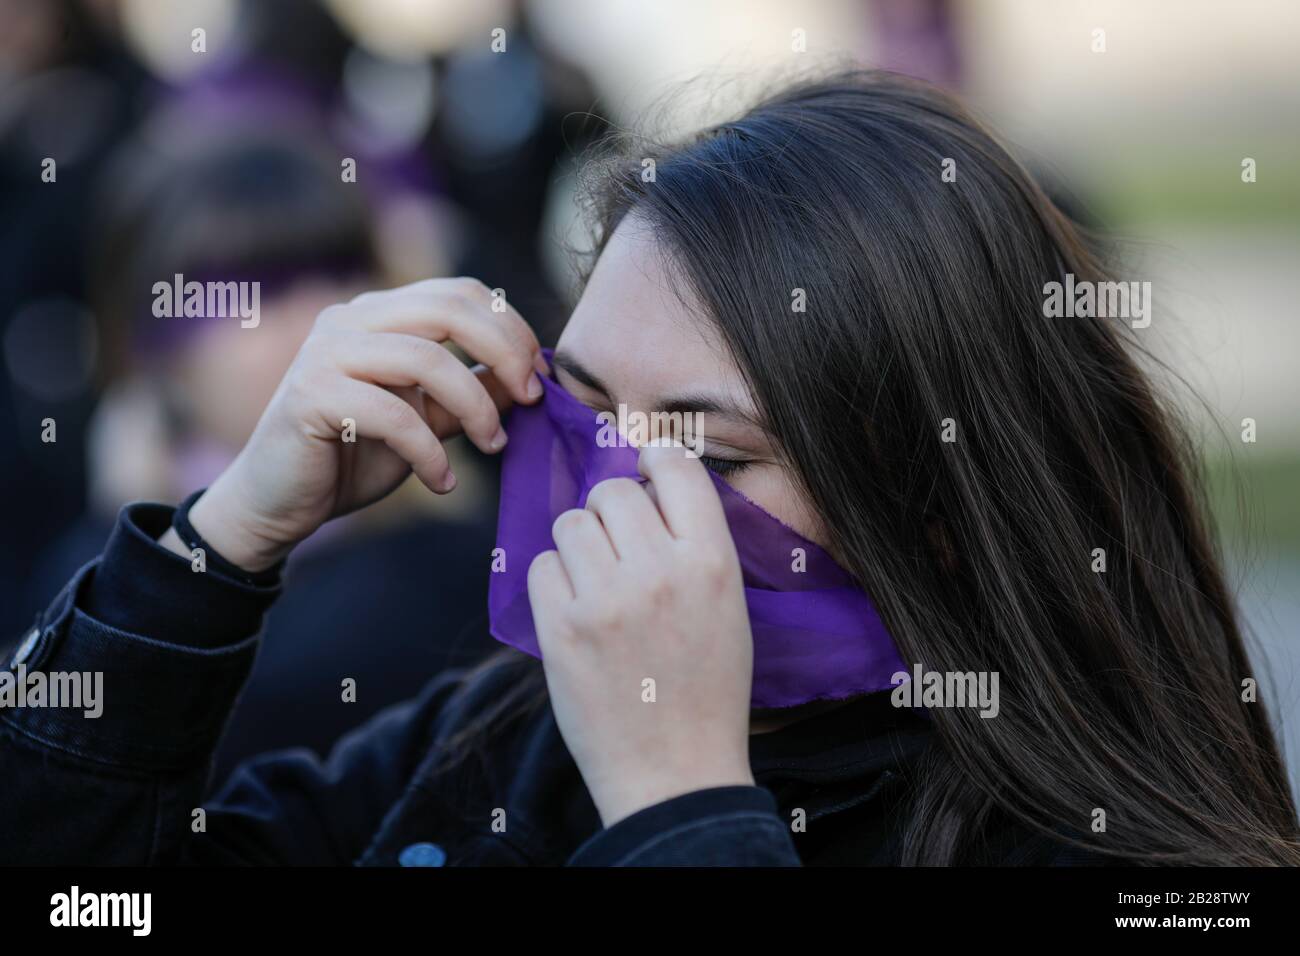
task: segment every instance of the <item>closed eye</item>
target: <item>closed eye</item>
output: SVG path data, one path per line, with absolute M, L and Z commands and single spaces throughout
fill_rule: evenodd
M 700 455 L 700 460 L 708 469 L 721 477 L 737 474 L 753 463 L 745 460 L 719 458 Z

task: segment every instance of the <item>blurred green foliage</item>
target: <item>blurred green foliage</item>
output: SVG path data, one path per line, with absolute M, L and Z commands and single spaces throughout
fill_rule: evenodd
M 1300 455 L 1254 457 L 1248 454 L 1239 454 L 1232 458 L 1222 456 L 1206 460 L 1205 467 L 1207 493 L 1225 547 L 1266 556 L 1279 554 L 1300 556 Z

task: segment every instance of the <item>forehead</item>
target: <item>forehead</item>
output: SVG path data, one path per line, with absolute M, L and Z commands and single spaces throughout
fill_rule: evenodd
M 558 344 L 608 385 L 617 401 L 648 404 L 664 396 L 707 390 L 749 404 L 742 379 L 711 322 L 695 301 L 689 287 L 669 264 L 651 226 L 643 220 L 629 216 L 622 221 L 606 245 Z

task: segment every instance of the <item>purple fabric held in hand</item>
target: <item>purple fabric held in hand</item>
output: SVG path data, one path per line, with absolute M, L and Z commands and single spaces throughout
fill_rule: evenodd
M 892 688 L 891 675 L 906 670 L 871 600 L 829 555 L 712 474 L 739 557 L 754 644 L 752 707 L 777 708 Z M 505 554 L 506 570 L 491 574 L 489 593 L 490 632 L 495 639 L 536 657 L 541 657 L 527 591 L 527 571 L 535 556 L 554 547 L 550 529 L 556 518 L 565 510 L 584 507 L 590 490 L 602 480 L 621 476 L 644 482 L 637 469 L 639 451 L 632 447 L 601 447 L 596 440 L 601 427 L 596 413 L 546 377 L 544 398 L 538 405 L 514 407 L 505 425 L 511 438 L 504 452 L 497 544 Z

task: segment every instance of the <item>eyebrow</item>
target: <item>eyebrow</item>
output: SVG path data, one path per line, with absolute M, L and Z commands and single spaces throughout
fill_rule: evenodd
M 667 413 L 706 413 L 752 426 L 766 433 L 770 431 L 762 420 L 747 410 L 731 403 L 725 402 L 711 396 L 698 393 L 686 393 L 663 400 L 656 404 L 657 410 Z M 608 401 L 613 402 L 613 395 L 607 385 L 572 355 L 562 350 L 553 355 L 553 364 L 566 372 L 582 385 L 599 393 Z
M 553 355 L 552 364 L 564 370 L 581 384 L 600 393 L 607 399 L 612 400 L 611 392 L 601 379 L 596 376 L 579 361 L 568 353 L 562 350 L 558 350 Z

